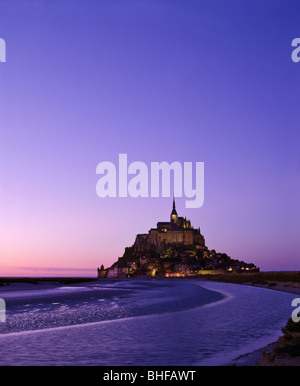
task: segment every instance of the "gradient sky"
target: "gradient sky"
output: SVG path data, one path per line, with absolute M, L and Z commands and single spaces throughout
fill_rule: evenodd
M 292 39 L 300 37 L 299 0 L 50 0 L 0 0 L 0 37 L 5 39 L 7 47 L 7 63 L 0 63 L 0 276 L 95 276 L 98 265 L 110 266 L 134 241 L 137 233 L 145 233 L 159 221 L 168 221 L 172 203 L 172 198 L 116 198 L 100 199 L 96 194 L 96 165 L 103 161 L 117 162 L 119 153 L 127 153 L 129 162 L 142 161 L 149 165 L 151 161 L 205 162 L 205 201 L 201 209 L 185 209 L 185 198 L 177 199 L 177 214 L 189 217 L 195 227 L 200 226 L 208 248 L 227 253 L 233 258 L 255 263 L 263 270 L 300 270 L 300 136 L 298 115 L 300 96 L 300 64 L 291 61 Z

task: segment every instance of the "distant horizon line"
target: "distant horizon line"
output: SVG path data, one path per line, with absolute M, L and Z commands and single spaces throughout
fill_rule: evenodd
M 26 276 L 22 275 L 10 276 L 12 275 L 8 276 L 0 276 L 0 279 L 8 279 L 19 278 L 17 279 L 24 278 L 38 278 L 45 279 L 50 278 L 48 279 L 63 278 L 75 278 L 80 279 L 89 278 L 93 278 L 94 276 L 75 276 L 71 275 L 63 276 L 48 276 L 32 275 Z M 267 270 L 265 271 L 261 271 L 258 273 L 267 273 L 278 272 L 276 273 L 283 272 L 300 272 L 300 270 Z M 242 275 L 248 273 L 239 273 Z M 89 269 L 82 269 L 85 270 L 91 270 Z M 95 279 L 97 279 L 96 275 L 95 275 Z

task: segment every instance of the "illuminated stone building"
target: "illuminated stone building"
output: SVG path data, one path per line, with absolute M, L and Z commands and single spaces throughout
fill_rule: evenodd
M 142 252 L 146 246 L 150 246 L 159 251 L 167 244 L 176 246 L 180 245 L 185 246 L 193 246 L 199 249 L 206 249 L 205 244 L 205 240 L 203 236 L 200 232 L 200 228 L 195 229 L 191 226 L 191 222 L 185 218 L 178 216 L 175 204 L 175 199 L 173 199 L 173 208 L 171 213 L 169 222 L 158 222 L 156 228 L 152 228 L 147 234 L 138 234 L 135 241 L 134 246 L 136 253 Z

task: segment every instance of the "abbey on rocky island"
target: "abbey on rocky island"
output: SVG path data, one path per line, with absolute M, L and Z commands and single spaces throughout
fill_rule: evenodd
M 259 269 L 252 263 L 248 264 L 242 261 L 231 259 L 226 253 L 218 253 L 214 250 L 210 250 L 206 247 L 204 236 L 200 233 L 200 228 L 196 229 L 193 228 L 190 221 L 183 217 L 179 217 L 176 210 L 175 200 L 173 197 L 173 205 L 169 222 L 158 222 L 156 228 L 151 228 L 147 234 L 137 234 L 134 244 L 130 247 L 125 248 L 124 254 L 110 267 L 105 269 L 103 265 L 98 270 L 98 278 L 120 278 L 154 276 L 165 277 L 176 277 L 193 276 L 207 274 L 215 274 L 235 271 L 239 272 L 246 271 L 257 272 Z

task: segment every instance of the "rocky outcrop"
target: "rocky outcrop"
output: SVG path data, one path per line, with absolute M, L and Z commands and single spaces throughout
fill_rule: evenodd
M 276 343 L 274 349 L 270 352 L 263 352 L 262 354 L 261 361 L 257 364 L 260 366 L 300 366 L 300 322 L 295 324 L 290 318 L 287 324 L 282 330 L 285 336 L 280 337 Z

